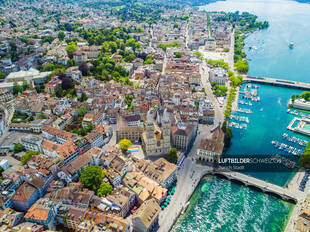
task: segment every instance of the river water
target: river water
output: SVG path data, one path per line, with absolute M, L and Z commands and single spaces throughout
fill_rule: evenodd
M 268 29 L 252 33 L 246 40 L 246 51 L 250 68 L 249 75 L 271 77 L 297 81 L 310 82 L 310 61 L 309 57 L 310 51 L 310 4 L 299 3 L 294 1 L 276 0 L 229 0 L 216 2 L 203 7 L 206 11 L 245 11 L 250 12 L 258 16 L 260 20 L 267 20 L 270 25 Z M 219 231 L 223 232 L 238 231 L 259 231 L 264 232 L 277 231 L 283 231 L 293 207 L 293 205 L 216 177 L 208 178 L 203 179 L 195 191 L 191 200 L 191 204 L 185 215 L 181 216 L 171 231 L 177 232 L 186 231 Z M 240 108 L 249 108 L 254 113 L 242 115 L 248 117 L 250 121 L 246 130 L 242 130 L 233 128 L 233 134 L 232 145 L 226 155 L 237 154 L 276 154 L 280 152 L 271 145 L 272 139 L 283 142 L 282 137 L 283 133 L 309 140 L 308 138 L 289 132 L 286 128 L 294 116 L 286 113 L 288 100 L 292 94 L 298 94 L 302 91 L 264 85 L 260 85 L 257 91 L 262 101 L 253 103 L 251 107 L 238 104 Z M 283 186 L 291 179 L 295 172 L 251 172 L 247 174 L 263 179 L 278 185 Z M 289 49 L 288 45 L 292 40 L 295 49 Z M 256 50 L 247 48 L 250 46 L 257 46 Z

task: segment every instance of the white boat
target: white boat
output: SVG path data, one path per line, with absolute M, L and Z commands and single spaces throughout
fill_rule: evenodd
M 294 47 L 294 43 L 292 42 L 289 43 L 289 48 L 293 49 L 292 48 Z
M 185 206 L 183 208 L 181 212 L 181 214 L 184 214 L 190 203 L 191 202 L 187 202 Z

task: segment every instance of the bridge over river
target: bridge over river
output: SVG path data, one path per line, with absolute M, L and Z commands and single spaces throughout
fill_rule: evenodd
M 271 78 L 265 77 L 261 77 L 249 75 L 247 75 L 246 77 L 245 75 L 243 82 L 246 83 L 251 82 L 249 83 L 267 84 L 271 85 L 297 89 L 310 90 L 310 83 L 300 82 L 287 80 L 281 79 Z
M 264 193 L 283 200 L 296 204 L 296 203 L 304 200 L 305 198 L 305 193 L 300 191 L 296 186 L 295 182 L 297 182 L 296 178 L 293 178 L 290 183 L 286 187 L 282 187 L 260 179 L 242 173 L 229 170 L 213 168 L 206 166 L 202 166 L 206 169 L 200 172 L 201 177 L 208 174 L 214 175 L 223 178 L 230 180 L 232 182 L 243 185 L 247 187 Z M 294 182 L 295 184 L 291 184 Z

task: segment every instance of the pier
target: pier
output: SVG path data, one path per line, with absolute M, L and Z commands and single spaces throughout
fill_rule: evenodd
M 306 90 L 310 90 L 310 83 L 300 82 L 287 80 L 281 79 L 271 78 L 265 77 L 261 77 L 249 75 L 248 75 L 244 77 L 243 82 L 246 83 L 251 82 L 249 83 L 254 83 L 267 84 L 271 85 L 276 86 L 291 88 Z

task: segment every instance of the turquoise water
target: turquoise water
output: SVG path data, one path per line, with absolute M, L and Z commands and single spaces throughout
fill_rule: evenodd
M 310 124 L 306 123 L 303 128 L 303 129 L 310 130 Z
M 226 180 L 215 177 L 204 177 L 201 181 L 191 199 L 191 204 L 184 215 L 180 216 L 177 224 L 173 227 L 172 232 L 191 232 L 202 231 L 225 232 L 237 232 L 244 231 L 249 232 L 260 231 L 275 232 L 282 231 L 286 224 L 290 213 L 293 209 L 293 205 L 289 203 L 281 201 L 269 196 L 249 189 L 230 182 Z
M 258 91 L 261 101 L 257 102 L 253 102 L 253 106 L 247 106 L 239 104 L 239 108 L 247 108 L 252 110 L 253 114 L 248 114 L 238 113 L 237 115 L 247 116 L 249 119 L 248 129 L 244 130 L 233 128 L 233 135 L 232 144 L 226 155 L 241 154 L 247 155 L 250 154 L 260 155 L 285 154 L 274 147 L 270 142 L 274 140 L 285 143 L 298 148 L 299 149 L 305 149 L 298 145 L 287 142 L 281 138 L 284 132 L 292 136 L 299 137 L 303 139 L 310 140 L 308 138 L 296 133 L 287 130 L 287 127 L 291 121 L 296 115 L 289 114 L 286 112 L 288 108 L 287 103 L 291 95 L 300 93 L 300 90 L 289 89 L 280 87 L 276 87 L 265 85 L 259 85 Z M 291 169 L 286 172 L 281 172 L 277 173 L 273 172 L 252 172 L 246 173 L 258 178 L 263 179 L 275 184 L 283 186 L 293 177 L 294 173 Z M 238 100 L 242 100 L 241 95 Z
M 204 7 L 208 11 L 247 11 L 258 15 L 260 20 L 269 20 L 270 27 L 266 30 L 254 32 L 246 40 L 246 51 L 250 69 L 249 74 L 258 76 L 262 76 L 309 82 L 310 78 L 310 61 L 308 57 L 310 53 L 310 42 L 308 41 L 310 33 L 310 4 L 303 4 L 292 1 L 278 0 L 228 0 L 210 4 Z M 203 179 L 193 195 L 190 206 L 185 215 L 181 216 L 172 230 L 173 232 L 202 231 L 216 231 L 220 232 L 241 231 L 258 231 L 262 232 L 283 231 L 288 218 L 294 206 L 290 204 L 219 178 L 214 178 L 211 180 Z M 262 101 L 253 103 L 253 106 L 238 105 L 242 108 L 248 108 L 252 110 L 253 114 L 242 114 L 248 117 L 250 122 L 246 130 L 233 129 L 232 145 L 226 154 L 277 154 L 282 153 L 271 145 L 272 140 L 285 141 L 281 139 L 283 133 L 309 140 L 310 139 L 286 130 L 286 128 L 295 116 L 286 113 L 288 100 L 292 94 L 297 94 L 302 91 L 263 85 L 257 90 Z M 256 172 L 246 173 L 284 187 L 294 174 L 291 170 L 290 172 Z M 291 40 L 295 44 L 294 49 L 289 49 L 288 45 Z M 256 46 L 257 50 L 248 50 L 248 46 Z

